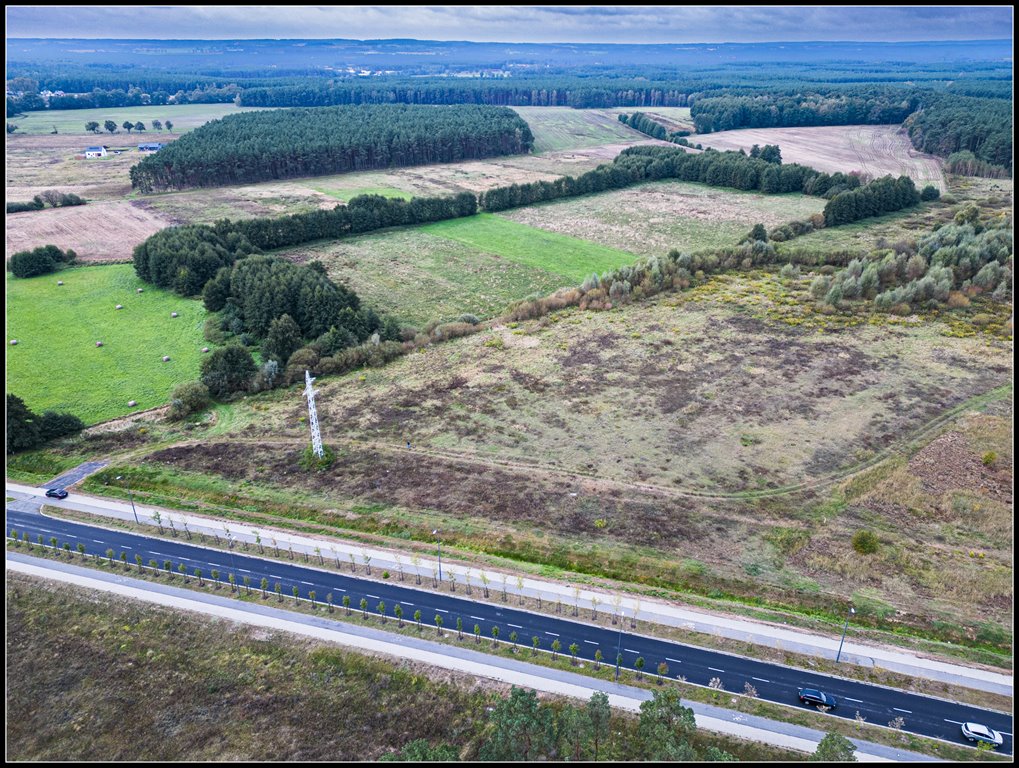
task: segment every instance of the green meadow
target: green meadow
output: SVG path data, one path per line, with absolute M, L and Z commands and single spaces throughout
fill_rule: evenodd
M 593 272 L 599 273 L 634 262 L 636 258 L 634 254 L 578 238 L 547 231 L 515 222 L 493 214 L 483 213 L 476 216 L 434 223 L 420 228 L 422 232 L 466 244 L 524 265 L 560 275 L 578 283 Z
M 207 313 L 200 301 L 184 299 L 138 280 L 131 264 L 73 268 L 29 279 L 7 278 L 7 392 L 20 396 L 33 411 L 56 410 L 70 412 L 91 424 L 167 403 L 172 389 L 178 384 L 197 378 L 204 343 L 202 327 Z

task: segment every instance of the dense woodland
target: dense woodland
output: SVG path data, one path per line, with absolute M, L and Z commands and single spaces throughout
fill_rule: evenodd
M 527 124 L 512 109 L 478 106 L 427 107 L 404 105 L 375 105 L 369 106 L 255 111 L 227 116 L 198 128 L 130 168 L 132 186 L 144 191 L 213 186 L 399 166 L 444 162 L 526 152 L 533 146 L 533 137 Z
M 1012 102 L 997 98 L 977 98 L 945 94 L 934 96 L 925 101 L 922 108 L 906 120 L 906 127 L 914 148 L 944 157 L 960 151 L 970 151 L 979 160 L 1005 169 L 1011 175 L 1013 148 L 1012 130 L 1013 126 Z

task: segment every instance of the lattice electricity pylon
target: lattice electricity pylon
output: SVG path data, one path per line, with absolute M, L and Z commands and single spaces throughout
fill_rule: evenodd
M 317 457 L 321 459 L 324 453 L 320 434 L 315 401 L 315 396 L 316 392 L 311 385 L 314 380 L 310 375 L 310 371 L 306 370 L 306 387 L 303 393 L 308 400 L 309 418 L 311 431 L 313 451 Z

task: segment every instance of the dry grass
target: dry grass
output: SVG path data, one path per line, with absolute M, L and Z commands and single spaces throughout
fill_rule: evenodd
M 52 244 L 66 250 L 71 247 L 84 261 L 103 261 L 131 259 L 134 247 L 162 228 L 170 225 L 171 221 L 135 203 L 124 201 L 94 202 L 87 205 L 7 215 L 6 244 L 8 253 L 30 249 L 42 244 Z
M 914 151 L 908 138 L 897 125 L 859 125 L 853 126 L 745 129 L 698 135 L 690 141 L 721 150 L 750 150 L 753 145 L 777 144 L 781 148 L 783 163 L 798 163 L 829 173 L 840 171 L 844 173 L 857 171 L 873 179 L 890 173 L 894 176 L 907 175 L 921 188 L 930 183 L 945 192 L 946 187 L 940 159 Z

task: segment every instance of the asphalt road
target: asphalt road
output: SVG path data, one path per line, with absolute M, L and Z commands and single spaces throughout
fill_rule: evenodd
M 248 554 L 204 548 L 180 535 L 177 539 L 156 539 L 43 516 L 7 506 L 6 531 L 28 532 L 34 542 L 40 532 L 48 544 L 51 536 L 76 548 L 80 541 L 90 554 L 105 555 L 107 548 L 126 553 L 131 565 L 140 554 L 144 563 L 172 561 L 175 574 L 180 563 L 185 563 L 190 576 L 198 567 L 207 579 L 213 569 L 220 570 L 220 580 L 226 582 L 228 573 L 235 574 L 239 589 L 247 575 L 252 589 L 258 590 L 262 578 L 268 579 L 269 600 L 273 600 L 275 584 L 280 582 L 284 598 L 292 597 L 295 585 L 303 598 L 313 589 L 321 602 L 332 591 L 336 606 L 349 594 L 352 610 L 359 610 L 360 599 L 366 598 L 371 613 L 382 600 L 390 617 L 397 602 L 403 607 L 404 621 L 411 621 L 416 609 L 422 612 L 422 623 L 433 628 L 436 615 L 442 616 L 444 630 L 454 630 L 460 617 L 465 635 L 472 636 L 475 624 L 481 628 L 481 642 L 491 641 L 493 626 L 499 626 L 499 638 L 506 641 L 514 630 L 521 646 L 530 647 L 534 636 L 539 638 L 541 648 L 548 650 L 557 638 L 562 644 L 562 653 L 568 655 L 571 643 L 579 645 L 578 657 L 591 662 L 599 648 L 606 663 L 615 663 L 618 648 L 622 667 L 634 669 L 638 658 L 645 659 L 644 673 L 655 675 L 659 662 L 667 663 L 669 677 L 684 676 L 688 682 L 706 685 L 717 677 L 728 692 L 742 692 L 746 683 L 753 685 L 761 699 L 797 706 L 799 688 L 815 688 L 836 696 L 839 704 L 829 715 L 852 719 L 859 713 L 868 723 L 884 725 L 901 716 L 906 731 L 969 745 L 960 732 L 961 723 L 975 720 L 1003 733 L 1005 741 L 999 752 L 1012 753 L 1012 715 L 792 668 L 631 633 L 627 620 L 615 631 L 568 619 L 572 607 L 564 604 L 562 617 L 552 617 L 515 609 L 511 601 L 502 605 L 472 601 L 463 594 L 463 584 L 457 593 L 415 587 L 413 578 L 402 584 L 361 580 L 351 575 L 317 569 L 299 557 L 294 561 L 264 559 Z

